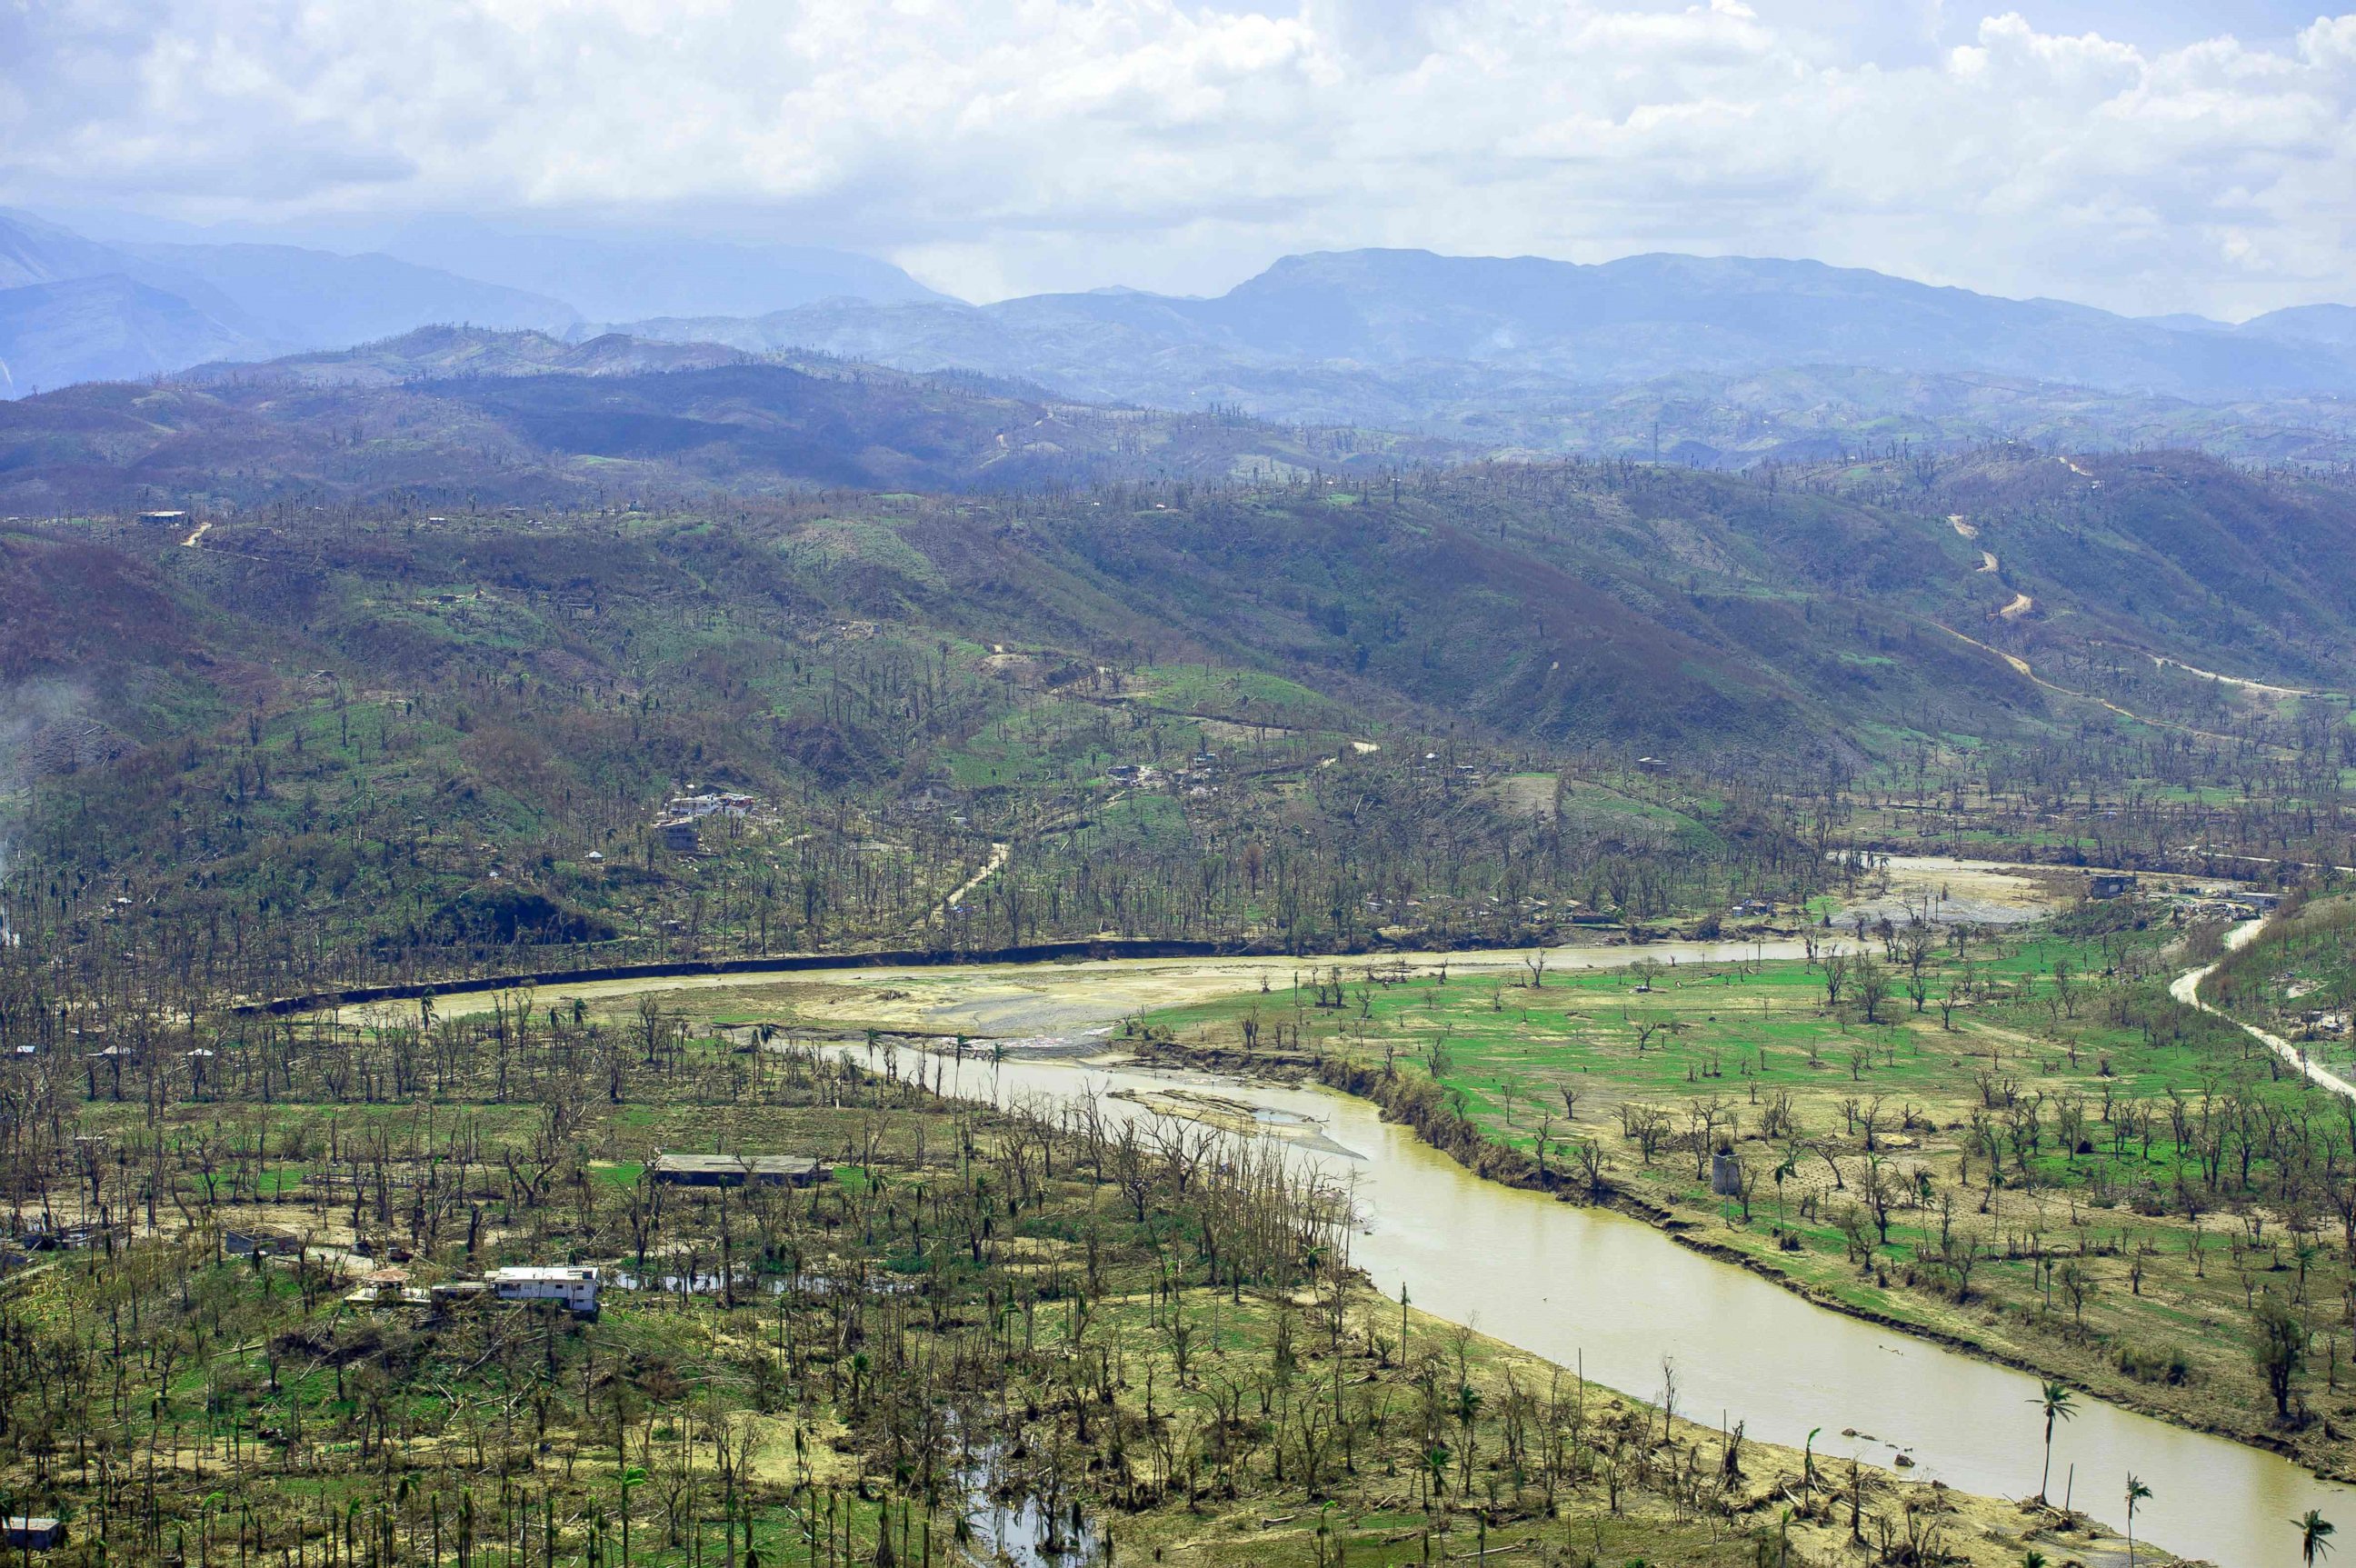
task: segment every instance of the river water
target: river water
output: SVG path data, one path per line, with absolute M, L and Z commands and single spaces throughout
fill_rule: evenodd
M 1753 1273 L 1692 1253 L 1640 1221 L 1481 1180 L 1356 1099 L 1315 1088 L 1292 1090 L 1206 1075 L 1112 1068 L 1068 1059 L 968 1059 L 955 1070 L 960 1093 L 1003 1102 L 1189 1086 L 1321 1122 L 1327 1138 L 1351 1154 L 1301 1153 L 1351 1183 L 1362 1217 L 1352 1259 L 1392 1296 L 1404 1283 L 1416 1307 L 1462 1323 L 1638 1398 L 1660 1399 L 1665 1357 L 1676 1370 L 1677 1412 L 1706 1423 L 1740 1419 L 1752 1437 L 1797 1446 L 1818 1428 L 1817 1452 L 1887 1466 L 1901 1452 L 1916 1462 L 1907 1476 L 1987 1496 L 2033 1496 L 2043 1449 L 2033 1379 L 1815 1305 Z M 2051 1495 L 2117 1528 L 2126 1474 L 2133 1470 L 2154 1492 L 2137 1509 L 2137 1538 L 2222 1564 L 2288 1568 L 2299 1559 L 2292 1519 L 2310 1507 L 2356 1523 L 2356 1490 L 2319 1481 L 2296 1464 L 2086 1399 L 2055 1438 Z M 1100 1099 L 1106 1115 L 1146 1114 L 1122 1100 Z
M 1108 1117 L 1152 1114 L 1109 1091 L 1196 1087 L 1319 1126 L 1335 1153 L 1292 1145 L 1351 1184 L 1362 1218 L 1352 1257 L 1389 1294 L 1405 1283 L 1415 1304 L 1639 1398 L 1660 1398 L 1665 1358 L 1676 1371 L 1677 1412 L 1706 1423 L 1741 1420 L 1753 1438 L 1798 1446 L 1818 1429 L 1817 1452 L 1886 1465 L 1901 1452 L 1915 1462 L 1903 1475 L 1986 1496 L 2023 1497 L 2036 1492 L 2043 1445 L 2034 1379 L 1815 1305 L 1756 1274 L 1694 1254 L 1639 1221 L 1480 1180 L 1356 1100 L 1337 1093 L 1094 1063 L 1048 1051 L 1010 1051 L 998 1059 L 969 1053 L 952 1068 L 956 1091 L 980 1100 L 1097 1098 Z M 2290 1461 L 2082 1398 L 2077 1416 L 2056 1433 L 2051 1495 L 2118 1528 L 2126 1475 L 2132 1470 L 2154 1494 L 2137 1509 L 2137 1538 L 2233 1568 L 2289 1568 L 2299 1560 L 2294 1517 L 2314 1507 L 2346 1528 L 2356 1527 L 2356 1489 L 2321 1482 Z M 856 987 L 868 997 L 843 1005 L 869 1019 L 901 1012 L 912 1026 L 940 1034 L 1061 1036 L 1078 1044 L 1139 1008 L 1284 982 L 1300 960 L 1127 961 L 996 972 L 848 970 L 779 976 L 793 987 Z M 1646 955 L 1688 962 L 1797 956 L 1796 942 L 1569 949 L 1556 954 L 1555 968 L 1622 965 Z M 761 985 L 758 975 L 611 983 L 578 987 L 586 999 L 605 1003 L 632 993 Z M 1923 860 L 1905 868 L 1956 906 L 1984 893 L 1948 877 L 1987 870 Z M 1451 955 L 1461 971 L 1513 966 L 1511 955 Z M 1970 918 L 2033 914 L 2017 902 L 1972 909 Z M 874 986 L 904 999 L 879 1014 Z

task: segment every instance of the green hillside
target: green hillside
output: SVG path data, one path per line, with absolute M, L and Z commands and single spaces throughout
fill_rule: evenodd
M 254 365 L 212 366 L 162 382 L 88 383 L 0 404 L 0 507 L 22 516 L 158 508 L 416 503 L 438 510 L 501 505 L 600 506 L 618 498 L 776 494 L 823 489 L 1020 491 L 1129 479 L 1230 480 L 1422 462 L 1457 454 L 1447 443 L 1351 429 L 1269 425 L 1224 412 L 1177 413 L 1080 403 L 1030 387 L 968 374 L 915 375 L 810 355 L 751 357 L 705 345 L 671 346 L 608 336 L 573 346 L 537 334 L 429 328 L 381 344 Z
M 159 528 L 83 515 L 0 536 L 15 855 L 27 892 L 15 918 L 122 947 L 154 938 L 247 977 L 466 969 L 554 941 L 585 961 L 869 946 L 973 949 L 1109 933 L 1292 949 L 1537 940 L 1571 918 L 1691 923 L 1735 901 L 1804 899 L 1833 842 L 2147 865 L 2354 862 L 2340 802 L 2356 746 L 2346 706 L 2356 496 L 2333 482 L 2259 478 L 2192 457 L 2061 460 L 2001 451 L 1942 465 L 1890 461 L 1743 478 L 1617 464 L 1508 465 L 1256 484 L 1174 482 L 1004 496 L 847 491 L 568 508 L 276 504 Z M 677 796 L 752 797 L 699 825 L 691 854 L 654 830 Z M 518 409 L 563 379 L 512 376 L 495 383 Z

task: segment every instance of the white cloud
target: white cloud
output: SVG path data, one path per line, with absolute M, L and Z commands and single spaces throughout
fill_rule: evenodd
M 1960 24 L 1956 6 L 1917 5 L 1879 33 L 1847 19 L 1854 0 L 1672 5 L 1633 0 L 1308 0 L 1281 11 L 1171 0 L 412 0 L 394 7 L 295 0 L 20 0 L 0 10 L 0 197 L 26 204 L 112 202 L 196 220 L 455 209 L 647 211 L 761 208 L 811 238 L 883 252 L 968 295 L 1108 283 L 1215 289 L 1287 249 L 1380 243 L 1596 258 L 1651 248 L 1810 255 L 2001 292 L 2057 294 L 2129 309 L 2244 312 L 2345 291 L 2356 209 L 2356 16 L 2319 22 L 2271 48 L 2220 38 L 2158 50 L 2035 24 L 2036 7 Z

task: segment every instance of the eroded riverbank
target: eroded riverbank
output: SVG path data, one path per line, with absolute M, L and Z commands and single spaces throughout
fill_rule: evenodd
M 810 972 L 764 983 L 750 975 L 579 988 L 584 1007 L 621 1017 L 641 996 L 696 1015 L 839 1037 L 872 1027 L 976 1042 L 951 1069 L 964 1093 L 1090 1099 L 1114 1114 L 1150 1113 L 1104 1098 L 1120 1089 L 1150 1101 L 1181 1089 L 1312 1124 L 1347 1155 L 1316 1154 L 1355 1184 L 1367 1220 L 1355 1260 L 1390 1291 L 1407 1283 L 1418 1303 L 1547 1359 L 1571 1363 L 1638 1397 L 1659 1397 L 1667 1357 L 1687 1410 L 1724 1409 L 1761 1438 L 1799 1444 L 1812 1429 L 1858 1434 L 1842 1440 L 1870 1463 L 1912 1458 L 1918 1474 L 1974 1492 L 2016 1496 L 2034 1489 L 2034 1381 L 2020 1373 L 1869 1321 L 1821 1310 L 1770 1280 L 1676 1246 L 1639 1222 L 1480 1180 L 1359 1101 L 1328 1092 L 1085 1061 L 1119 1020 L 1158 1008 L 1289 987 L 1312 960 L 1130 961 L 1010 969 Z M 2058 1435 L 2054 1490 L 2100 1516 L 2114 1514 L 2117 1477 L 2132 1468 L 2158 1495 L 2139 1514 L 2152 1536 L 2180 1551 L 2229 1563 L 2289 1563 L 2292 1545 L 2283 1521 L 2310 1506 L 2345 1518 L 2356 1498 L 2273 1455 L 2092 1403 Z M 1562 969 L 1800 957 L 1802 944 L 1742 941 L 1555 950 L 1547 962 Z M 1525 954 L 1405 955 L 1467 976 L 1514 972 Z M 542 990 L 544 1003 L 576 994 Z
M 1799 1447 L 1816 1431 L 1817 1452 L 1888 1466 L 1906 1458 L 1910 1476 L 1985 1496 L 2021 1498 L 2036 1491 L 2040 1443 L 2034 1377 L 1901 1330 L 1823 1308 L 1771 1280 L 1680 1246 L 1636 1219 L 1479 1178 L 1364 1101 L 1317 1086 L 1288 1088 L 1189 1069 L 1154 1069 L 1074 1058 L 995 1060 L 971 1054 L 950 1066 L 949 1087 L 980 1099 L 1091 1101 L 1103 1115 L 1151 1115 L 1150 1102 L 1179 1090 L 1282 1114 L 1348 1151 L 1336 1156 L 1294 1144 L 1348 1186 L 1362 1213 L 1352 1257 L 1387 1294 L 1406 1286 L 1416 1305 L 1640 1398 L 1662 1399 L 1666 1362 L 1680 1411 L 1708 1421 L 1722 1412 L 1763 1440 Z M 2155 1500 L 2138 1507 L 2138 1530 L 2182 1553 L 2226 1563 L 2291 1564 L 2297 1545 L 2283 1521 L 2312 1506 L 2333 1517 L 2356 1516 L 2356 1490 L 2322 1481 L 2277 1455 L 2086 1399 L 2055 1439 L 2053 1495 L 2116 1527 L 2118 1478 L 2132 1470 L 2154 1489 Z

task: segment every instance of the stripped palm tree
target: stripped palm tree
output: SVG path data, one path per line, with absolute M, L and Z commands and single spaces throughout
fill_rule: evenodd
M 2040 1395 L 2029 1402 L 2040 1408 L 2044 1416 L 2044 1459 L 2037 1501 L 2041 1504 L 2047 1503 L 2053 1436 L 2057 1421 L 2072 1420 L 2076 1412 L 2072 1391 L 2061 1381 L 2047 1381 L 2043 1385 Z
M 2140 1501 L 2149 1499 L 2152 1495 L 2150 1488 L 2131 1472 L 2126 1477 L 2125 1496 L 2126 1511 L 2126 1525 L 2128 1562 L 2131 1568 L 2135 1561 L 2134 1523 L 2136 1507 Z
M 2309 1509 L 2303 1516 L 2291 1521 L 2300 1530 L 2302 1557 L 2307 1568 L 2313 1568 L 2319 1556 L 2327 1555 L 2331 1549 L 2329 1540 L 2336 1531 L 2336 1527 L 2322 1518 L 2319 1509 Z

